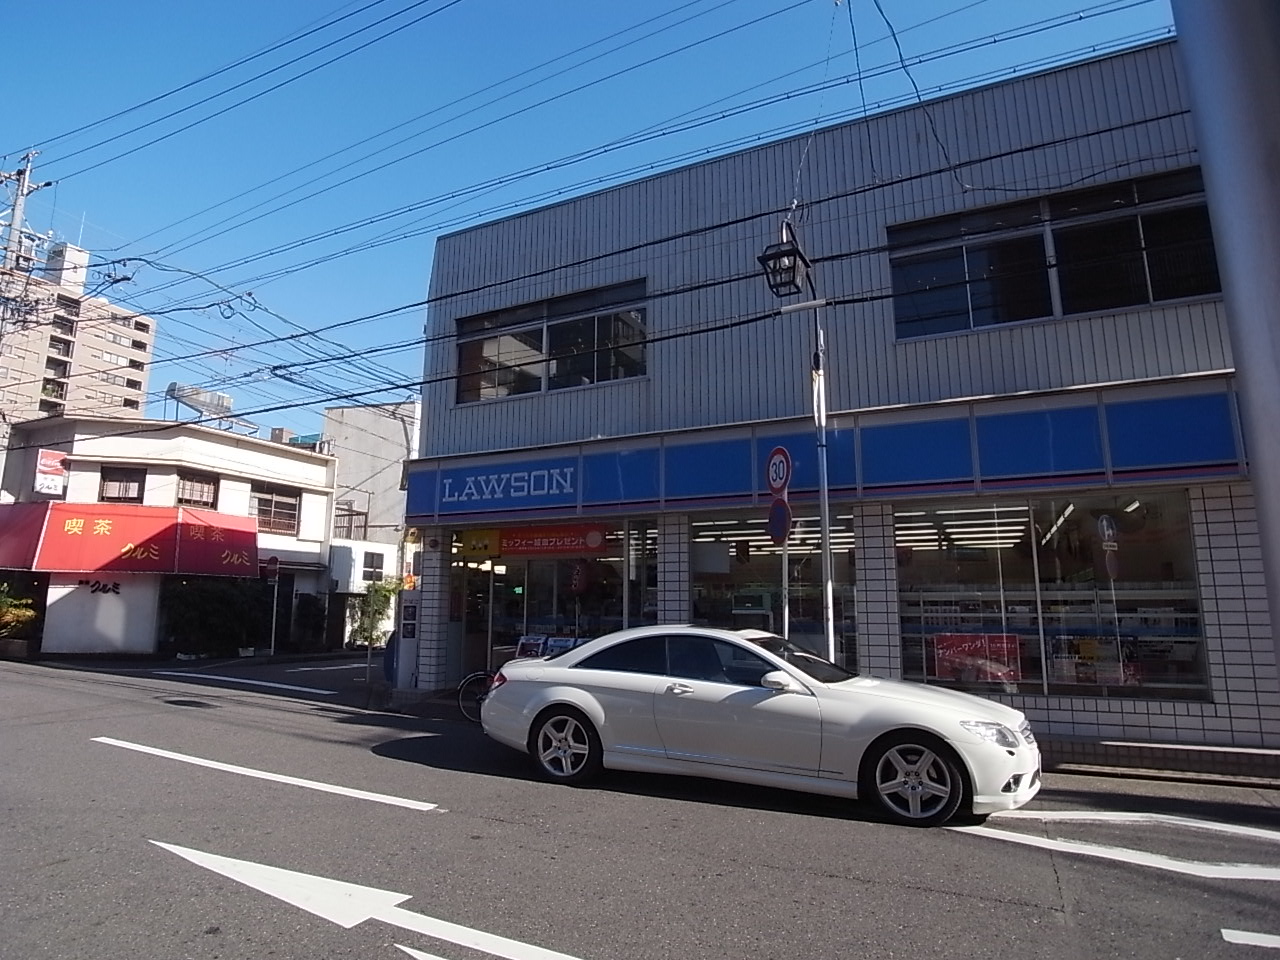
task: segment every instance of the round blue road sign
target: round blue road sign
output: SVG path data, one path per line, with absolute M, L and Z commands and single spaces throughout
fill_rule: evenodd
M 781 545 L 788 539 L 792 524 L 792 513 L 788 501 L 780 498 L 775 498 L 770 507 L 766 527 L 767 532 L 775 544 Z

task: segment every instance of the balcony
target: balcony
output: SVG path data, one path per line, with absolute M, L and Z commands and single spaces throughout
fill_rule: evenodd
M 45 376 L 50 377 L 64 379 L 69 376 L 69 363 L 63 360 L 55 360 L 51 359 L 46 361 L 45 372 Z
M 44 398 L 59 401 L 65 401 L 67 393 L 67 385 L 56 380 L 46 378 L 43 383 L 41 393 Z
M 56 337 L 50 337 L 48 344 L 48 353 L 61 357 L 68 358 L 72 357 L 73 342 Z

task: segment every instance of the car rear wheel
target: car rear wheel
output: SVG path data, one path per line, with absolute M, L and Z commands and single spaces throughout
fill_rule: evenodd
M 539 774 L 546 779 L 556 782 L 571 784 L 584 783 L 598 774 L 602 765 L 602 749 L 599 737 L 594 727 L 584 714 L 572 707 L 559 706 L 549 708 L 537 717 L 531 729 L 528 746 L 530 755 Z
M 944 824 L 956 813 L 964 797 L 965 783 L 959 764 L 952 751 L 936 738 L 926 734 L 907 731 L 884 738 L 872 745 L 863 764 L 858 792 L 881 812 L 896 823 L 923 827 Z

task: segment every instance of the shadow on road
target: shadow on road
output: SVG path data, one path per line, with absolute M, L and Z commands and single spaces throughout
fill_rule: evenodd
M 1041 792 L 1028 809 L 1036 810 L 1086 809 L 1160 814 L 1280 830 L 1280 807 L 1257 803 L 1253 804 L 1164 795 L 1127 794 L 1055 784 L 1053 776 L 1049 775 Z
M 686 776 L 638 773 L 605 770 L 597 780 L 585 786 L 564 788 L 792 814 L 833 819 L 881 822 L 870 809 L 854 801 L 792 791 Z M 372 751 L 377 756 L 449 771 L 472 773 L 526 782 L 540 782 L 526 756 L 487 739 L 478 726 L 461 723 L 446 723 L 434 728 L 438 731 L 429 736 L 402 738 L 373 746 Z

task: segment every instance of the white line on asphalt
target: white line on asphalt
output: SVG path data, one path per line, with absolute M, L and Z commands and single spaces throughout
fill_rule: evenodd
M 1054 851 L 1111 860 L 1209 879 L 1280 881 L 1280 868 L 1254 864 L 1213 863 L 1182 860 L 1142 851 L 1082 842 L 1040 837 L 982 826 L 957 826 L 946 829 Z
M 325 671 L 352 669 L 365 669 L 367 664 L 363 662 L 332 666 L 287 668 L 286 672 L 302 672 Z
M 1223 928 L 1220 933 L 1227 942 L 1232 943 L 1280 949 L 1280 936 L 1270 935 Z
M 196 679 L 219 681 L 278 689 L 329 696 L 336 695 L 335 691 L 248 679 L 239 677 L 202 674 L 197 674 Z M 153 675 L 180 677 L 192 677 L 188 672 L 180 671 L 152 670 Z
M 1059 811 L 1020 810 L 1000 811 L 991 816 L 1003 819 L 1025 819 L 1045 821 L 1114 822 L 1159 824 L 1211 831 L 1270 842 L 1280 843 L 1280 831 L 1235 824 L 1156 813 L 1117 811 L 1093 811 L 1081 810 Z
M 399 944 L 393 944 L 398 948 L 416 960 L 445 960 L 434 954 L 430 954 Z
M 436 804 L 365 791 L 233 765 L 106 737 L 94 737 L 93 741 L 234 774 L 292 785 L 329 793 L 422 811 L 438 809 Z

